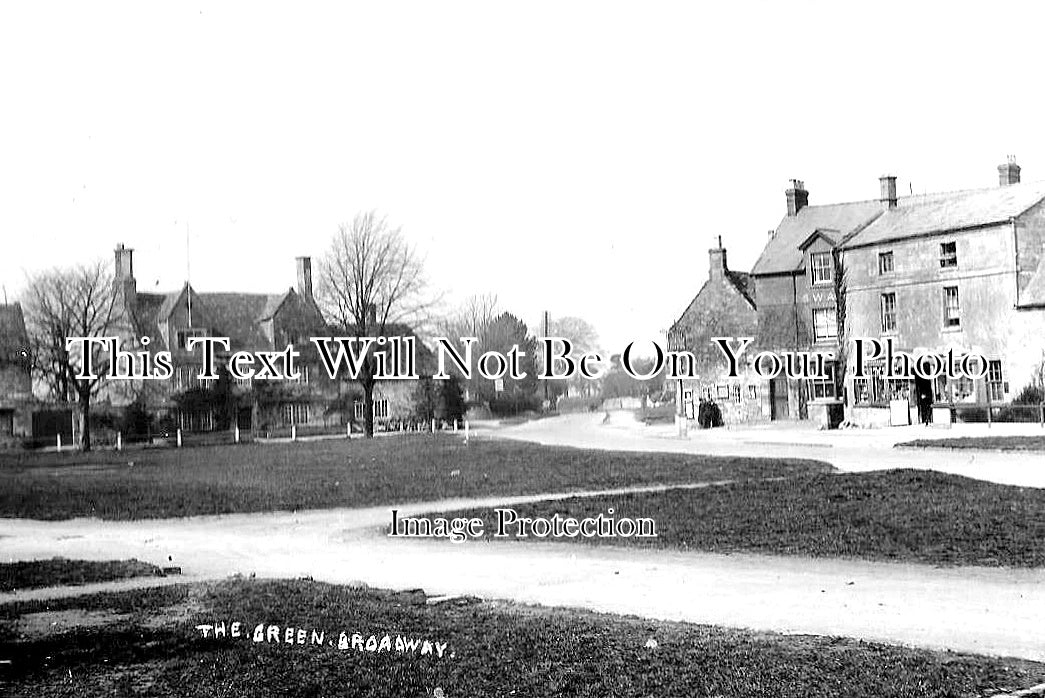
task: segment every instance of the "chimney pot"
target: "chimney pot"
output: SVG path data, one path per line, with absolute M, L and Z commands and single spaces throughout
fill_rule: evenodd
M 136 284 L 133 271 L 133 250 L 120 243 L 114 250 L 115 258 L 114 279 L 115 289 L 123 304 L 124 311 L 132 315 L 136 309 L 136 303 L 137 299 Z
M 804 182 L 797 179 L 791 179 L 789 188 L 785 192 L 787 204 L 787 216 L 795 216 L 800 210 L 808 205 L 808 192 L 805 188 Z
M 721 246 L 721 237 L 719 237 L 719 244 L 717 248 L 709 249 L 709 279 L 719 279 L 725 276 L 728 270 L 726 249 Z
M 892 175 L 884 175 L 879 178 L 880 184 L 880 201 L 889 208 L 895 208 L 897 205 L 897 196 L 896 177 Z
M 1014 158 L 1010 156 L 1007 162 L 998 166 L 999 182 L 999 186 L 1006 186 L 1020 183 L 1020 166 L 1016 163 Z

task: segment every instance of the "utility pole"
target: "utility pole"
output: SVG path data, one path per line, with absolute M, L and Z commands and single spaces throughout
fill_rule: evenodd
M 549 313 L 546 309 L 544 312 L 544 337 L 549 337 Z M 544 379 L 544 399 L 550 410 L 549 388 L 548 381 Z M 548 373 L 548 368 L 546 365 L 545 369 L 545 373 Z M 545 356 L 545 361 L 549 360 L 547 356 Z

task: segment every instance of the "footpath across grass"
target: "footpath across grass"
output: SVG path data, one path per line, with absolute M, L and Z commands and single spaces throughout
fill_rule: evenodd
M 54 558 L 47 560 L 40 560 L 9 563 L 0 563 L 0 591 L 5 592 L 21 589 L 30 589 L 54 586 L 77 585 L 125 579 L 144 576 L 161 576 L 163 572 L 160 567 L 134 559 L 127 560 L 101 561 L 72 560 L 64 558 Z
M 547 446 L 510 441 L 474 440 L 469 444 L 448 435 L 405 435 L 362 440 L 332 440 L 263 445 L 257 444 L 121 452 L 63 453 L 0 453 L 0 516 L 45 519 L 92 517 L 123 520 L 226 513 L 352 507 L 454 498 L 616 488 L 650 484 L 673 484 L 833 472 L 832 466 L 817 461 L 601 451 Z
M 961 437 L 946 439 L 920 439 L 896 444 L 897 447 L 961 449 L 972 449 L 1018 451 L 1045 451 L 1045 434 L 1032 436 L 996 436 L 974 437 Z
M 995 484 L 933 471 L 895 470 L 854 474 L 798 476 L 785 479 L 743 482 L 693 489 L 540 502 L 511 507 L 521 517 L 551 519 L 556 516 L 581 520 L 599 515 L 632 518 L 652 518 L 658 537 L 534 537 L 531 532 L 527 539 L 724 552 L 739 552 L 898 561 L 951 565 L 1045 567 L 1045 490 Z M 481 517 L 485 523 L 483 540 L 493 540 L 498 521 L 494 509 L 443 513 L 444 517 Z M 511 540 L 521 527 L 514 525 L 504 527 Z
M 906 648 L 840 638 L 790 636 L 467 599 L 434 604 L 421 592 L 396 593 L 311 583 L 238 580 L 212 585 L 181 585 L 150 590 L 0 606 L 0 693 L 5 695 L 60 696 L 113 695 L 258 697 L 273 696 L 552 696 L 687 696 L 723 696 L 924 698 L 991 695 L 1045 682 L 1045 665 L 1033 662 Z

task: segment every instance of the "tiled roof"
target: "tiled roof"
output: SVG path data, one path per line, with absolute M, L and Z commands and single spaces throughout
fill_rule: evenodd
M 883 204 L 876 200 L 803 207 L 795 216 L 787 216 L 781 221 L 752 270 L 752 274 L 757 275 L 791 272 L 802 269 L 804 257 L 800 247 L 817 229 L 839 231 L 843 236 L 865 224 L 881 213 Z
M 269 343 L 262 331 L 260 321 L 266 319 L 265 312 L 274 297 L 268 294 L 235 293 L 206 293 L 197 295 L 201 306 L 199 310 L 215 331 L 219 331 L 228 336 L 234 346 L 245 347 L 256 347 Z M 281 299 L 282 295 L 275 297 Z
M 817 230 L 832 230 L 841 233 L 844 248 L 849 248 L 1003 222 L 1025 211 L 1045 197 L 1045 182 L 1029 182 L 985 189 L 969 190 L 898 197 L 896 208 L 885 208 L 879 200 L 873 200 L 818 206 L 805 206 L 794 216 L 785 216 L 751 272 L 758 275 L 800 271 L 803 266 L 803 255 L 800 248 Z
M 287 297 L 292 293 L 289 290 L 281 294 L 273 295 L 268 296 L 265 306 L 257 319 L 260 320 L 265 320 L 274 316 Z
M 254 348 L 268 345 L 269 341 L 263 331 L 262 322 L 273 317 L 293 291 L 289 290 L 279 294 L 235 293 L 193 293 L 194 304 L 193 310 L 199 319 L 196 323 L 229 337 L 234 348 Z M 158 329 L 184 299 L 185 289 L 167 293 L 137 293 L 137 304 L 136 321 L 141 331 L 151 335 L 159 335 Z
M 1006 222 L 1045 198 L 1045 182 L 1029 182 L 993 188 L 911 196 L 899 198 L 896 208 L 888 209 L 842 246 L 849 248 L 979 226 Z

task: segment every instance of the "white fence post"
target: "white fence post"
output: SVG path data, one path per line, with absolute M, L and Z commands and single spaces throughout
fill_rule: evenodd
M 239 445 L 241 437 L 240 430 L 238 424 L 235 426 L 234 437 L 235 443 Z
M 176 439 L 177 447 L 180 448 L 182 447 L 182 431 L 179 427 L 177 430 Z
M 117 451 L 122 451 L 123 446 L 122 439 L 122 432 L 118 431 L 117 436 L 116 447 Z
M 433 434 L 435 433 L 436 429 L 436 421 L 434 417 L 431 422 L 431 429 Z
M 62 451 L 62 440 L 61 433 L 58 433 L 56 436 L 57 451 L 60 452 Z
M 297 440 L 297 433 L 296 424 L 292 426 L 292 432 L 291 436 L 293 442 Z
M 352 428 L 351 421 L 349 421 L 346 425 L 346 437 L 349 439 L 353 438 L 352 437 Z

